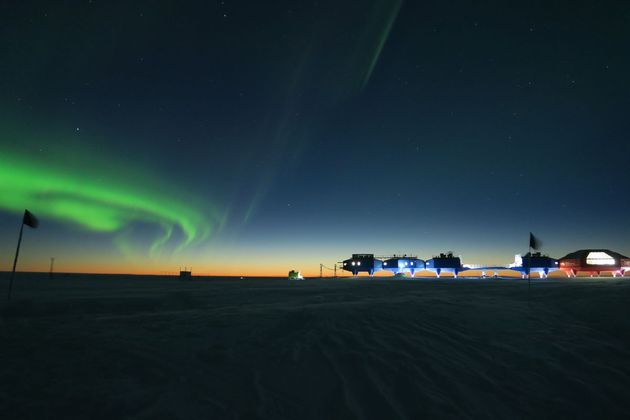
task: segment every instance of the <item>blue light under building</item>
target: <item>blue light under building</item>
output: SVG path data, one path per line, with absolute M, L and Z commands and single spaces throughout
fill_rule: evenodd
M 452 273 L 456 278 L 460 272 L 468 269 L 461 264 L 461 258 L 453 256 L 452 252 L 447 253 L 442 253 L 426 261 L 425 266 L 426 270 L 430 271 L 435 273 L 438 279 L 443 272 Z
M 532 273 L 538 273 L 541 278 L 546 278 L 549 273 L 559 270 L 559 265 L 558 260 L 541 254 L 540 251 L 536 253 L 528 253 L 523 256 L 517 255 L 515 258 L 515 263 L 508 266 L 507 268 L 521 273 L 522 278 L 524 278 Z
M 414 278 L 416 271 L 421 271 L 425 269 L 425 262 L 417 257 L 408 257 L 407 255 L 399 256 L 394 255 L 393 257 L 386 259 L 383 263 L 383 269 L 391 272 L 395 274 L 408 273 Z
M 389 271 L 397 277 L 408 274 L 413 278 L 418 272 L 425 271 L 433 272 L 438 278 L 444 273 L 450 273 L 456 278 L 463 272 L 472 270 L 481 271 L 481 277 L 486 277 L 486 273 L 493 273 L 494 277 L 498 276 L 499 271 L 515 271 L 521 274 L 522 279 L 528 277 L 534 272 L 541 278 L 547 278 L 549 274 L 559 270 L 566 271 L 567 275 L 575 277 L 578 272 L 583 272 L 598 275 L 603 272 L 611 272 L 613 276 L 623 276 L 630 271 L 630 258 L 610 250 L 591 249 L 573 252 L 558 260 L 538 252 L 515 256 L 515 262 L 506 266 L 484 266 L 472 264 L 463 265 L 460 257 L 454 256 L 452 252 L 442 253 L 425 261 L 415 256 L 397 255 L 382 257 L 376 257 L 372 254 L 352 254 L 351 258 L 344 260 L 341 268 L 355 276 L 362 272 L 368 273 L 371 277 L 377 272 L 383 270 Z

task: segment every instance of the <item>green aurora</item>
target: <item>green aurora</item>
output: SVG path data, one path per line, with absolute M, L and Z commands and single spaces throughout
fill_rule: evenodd
M 323 123 L 319 117 L 309 117 L 301 102 L 303 97 L 313 95 L 319 105 L 328 109 L 336 109 L 358 95 L 367 87 L 398 15 L 403 0 L 374 0 L 359 16 L 353 35 L 341 40 L 325 28 L 313 27 L 310 35 L 294 49 L 280 79 L 277 107 L 270 107 L 261 131 L 271 153 L 263 165 L 258 168 L 255 179 L 236 186 L 233 201 L 220 211 L 214 206 L 215 200 L 203 200 L 195 202 L 179 197 L 177 181 L 165 187 L 164 179 L 146 172 L 155 164 L 136 150 L 127 151 L 121 156 L 112 156 L 111 138 L 122 133 L 91 130 L 75 129 L 67 122 L 74 119 L 84 120 L 83 113 L 62 114 L 52 119 L 33 114 L 16 113 L 11 107 L 1 109 L 0 134 L 0 210 L 20 214 L 26 207 L 42 218 L 73 224 L 88 231 L 114 234 L 113 243 L 123 255 L 133 256 L 138 245 L 146 244 L 152 257 L 163 256 L 171 250 L 179 251 L 185 246 L 199 243 L 210 237 L 216 238 L 228 224 L 228 209 L 232 209 L 231 219 L 242 221 L 236 226 L 231 226 L 231 230 L 240 230 L 252 222 L 275 182 L 282 167 L 298 168 L 303 154 L 317 134 L 316 127 Z M 312 73 L 321 61 L 334 58 L 332 72 Z M 243 167 L 259 160 L 259 149 L 251 148 L 250 154 L 243 158 Z M 152 224 L 156 229 L 150 240 L 133 228 Z M 330 50 L 331 43 L 339 44 L 340 51 Z M 343 26 L 345 22 L 333 18 L 333 24 Z M 185 178 L 179 178 L 181 185 L 190 185 Z M 295 39 L 305 35 L 300 27 Z M 213 191 L 222 196 L 225 191 Z
M 55 168 L 51 165 L 14 155 L 3 153 L 0 157 L 0 209 L 21 213 L 26 207 L 42 218 L 49 218 L 64 222 L 69 222 L 91 231 L 102 232 L 120 232 L 135 222 L 156 224 L 161 227 L 163 234 L 150 245 L 152 255 L 166 245 L 173 237 L 174 231 L 179 230 L 182 234 L 182 238 L 177 247 L 177 251 L 187 245 L 204 240 L 209 236 L 215 223 L 219 223 L 218 218 L 211 216 L 209 221 L 201 212 L 183 205 L 169 198 L 168 192 L 149 192 L 150 186 L 154 191 L 158 190 L 157 186 L 140 185 L 125 185 L 113 181 L 111 176 L 95 176 L 81 171 Z M 122 247 L 120 238 L 115 242 Z
M 375 0 L 359 8 L 364 10 L 360 20 L 360 25 L 352 29 L 355 33 L 345 41 L 329 39 L 329 30 L 319 29 L 313 31 L 312 39 L 326 39 L 330 42 L 319 43 L 312 41 L 306 42 L 300 50 L 294 53 L 292 65 L 286 65 L 287 70 L 282 79 L 284 82 L 280 110 L 267 119 L 277 122 L 275 126 L 269 128 L 269 149 L 277 152 L 260 172 L 255 187 L 243 216 L 243 225 L 251 222 L 277 176 L 278 168 L 289 166 L 297 168 L 307 146 L 312 140 L 313 128 L 321 124 L 321 120 L 309 119 L 303 115 L 298 119 L 294 117 L 300 114 L 300 98 L 311 95 L 314 90 L 321 106 L 327 109 L 335 109 L 363 92 L 369 83 L 403 4 L 403 0 Z M 334 58 L 331 73 L 321 74 L 313 74 L 311 69 L 317 67 L 317 63 L 330 53 L 329 43 L 336 43 L 341 49 L 341 53 L 332 53 Z M 340 26 L 344 23 L 340 21 L 335 23 Z M 254 161 L 257 155 L 252 155 Z
M 376 26 L 381 29 L 379 36 L 378 34 L 376 45 L 373 49 L 373 53 L 368 67 L 363 79 L 361 89 L 364 90 L 372 75 L 380 57 L 385 44 L 389 36 L 402 4 L 402 0 L 394 0 L 381 3 L 377 2 L 374 3 L 374 16 L 381 21 Z M 382 20 L 384 16 L 386 18 Z

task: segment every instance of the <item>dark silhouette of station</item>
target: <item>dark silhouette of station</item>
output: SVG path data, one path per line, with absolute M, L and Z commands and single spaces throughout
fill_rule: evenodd
M 367 272 L 372 276 L 376 272 L 382 270 L 383 266 L 383 261 L 379 259 L 375 258 L 373 254 L 352 254 L 352 258 L 343 261 L 342 269 L 351 272 L 355 276 L 362 272 Z
M 459 256 L 454 256 L 452 252 L 442 253 L 427 260 L 423 260 L 415 256 L 399 255 L 376 257 L 372 254 L 352 254 L 351 258 L 342 261 L 342 269 L 350 272 L 355 276 L 364 271 L 372 277 L 377 271 L 386 270 L 391 272 L 398 277 L 409 273 L 413 278 L 418 271 L 431 271 L 439 278 L 444 273 L 451 273 L 456 279 L 463 271 L 478 270 L 482 272 L 481 277 L 486 277 L 486 272 L 492 272 L 496 278 L 499 271 L 510 270 L 519 272 L 522 278 L 529 277 L 533 272 L 546 279 L 550 273 L 561 270 L 574 277 L 580 272 L 584 272 L 599 276 L 603 272 L 610 272 L 615 276 L 623 276 L 630 271 L 630 258 L 616 252 L 604 249 L 586 249 L 573 252 L 558 260 L 538 252 L 529 252 L 521 257 L 517 255 L 515 263 L 505 266 L 490 266 L 464 265 Z

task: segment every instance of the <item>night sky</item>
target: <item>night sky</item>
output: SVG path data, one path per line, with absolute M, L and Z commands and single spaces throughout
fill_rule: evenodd
M 60 272 L 172 273 L 187 264 L 196 274 L 283 275 L 292 267 L 311 275 L 319 272 L 319 262 L 330 265 L 354 252 L 405 253 L 427 258 L 450 249 L 466 263 L 506 264 L 526 250 L 530 230 L 542 239 L 545 252 L 556 258 L 580 248 L 604 247 L 630 255 L 628 206 L 630 141 L 630 6 L 629 2 L 555 1 L 502 2 L 365 0 L 271 1 L 117 1 L 3 2 L 0 6 L 0 245 L 2 270 L 10 270 L 23 210 L 27 208 L 40 218 L 40 229 L 26 231 L 19 270 L 47 270 L 51 256 Z

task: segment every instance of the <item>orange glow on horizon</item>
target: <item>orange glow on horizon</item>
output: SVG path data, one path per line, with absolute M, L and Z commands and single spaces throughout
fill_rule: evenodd
M 62 266 L 54 268 L 56 274 L 81 274 L 144 275 L 167 276 L 178 276 L 179 269 L 162 269 L 155 267 L 132 265 L 134 264 L 118 265 L 115 270 L 108 264 L 100 265 L 75 265 L 72 269 L 64 270 Z M 244 270 L 239 267 L 224 267 L 213 269 L 202 269 L 196 270 L 194 266 L 190 267 L 193 276 L 226 277 L 270 277 L 283 278 L 287 277 L 289 270 L 272 265 L 265 267 L 260 267 L 250 270 Z M 35 272 L 48 273 L 48 267 L 26 265 L 25 267 L 18 267 L 18 272 Z M 498 270 L 498 276 L 520 278 L 522 273 L 510 270 Z M 460 273 L 458 277 L 478 277 L 482 275 L 482 270 L 468 270 Z M 319 278 L 319 267 L 306 271 L 301 271 L 302 275 L 307 278 Z M 435 274 L 429 271 L 424 270 L 415 273 L 415 278 L 438 278 Z M 390 278 L 394 276 L 391 272 L 383 270 L 375 273 L 374 278 Z M 567 274 L 559 270 L 548 275 L 553 278 L 565 278 Z M 347 278 L 352 277 L 351 273 L 338 269 L 337 276 Z M 442 273 L 440 279 L 454 279 L 453 273 Z M 333 272 L 323 271 L 323 277 L 333 278 Z M 486 274 L 489 279 L 493 276 L 494 271 L 487 269 Z M 359 277 L 364 278 L 370 277 L 367 273 L 360 273 Z M 539 278 L 539 273 L 532 273 L 532 278 Z M 405 278 L 412 279 L 408 274 Z

